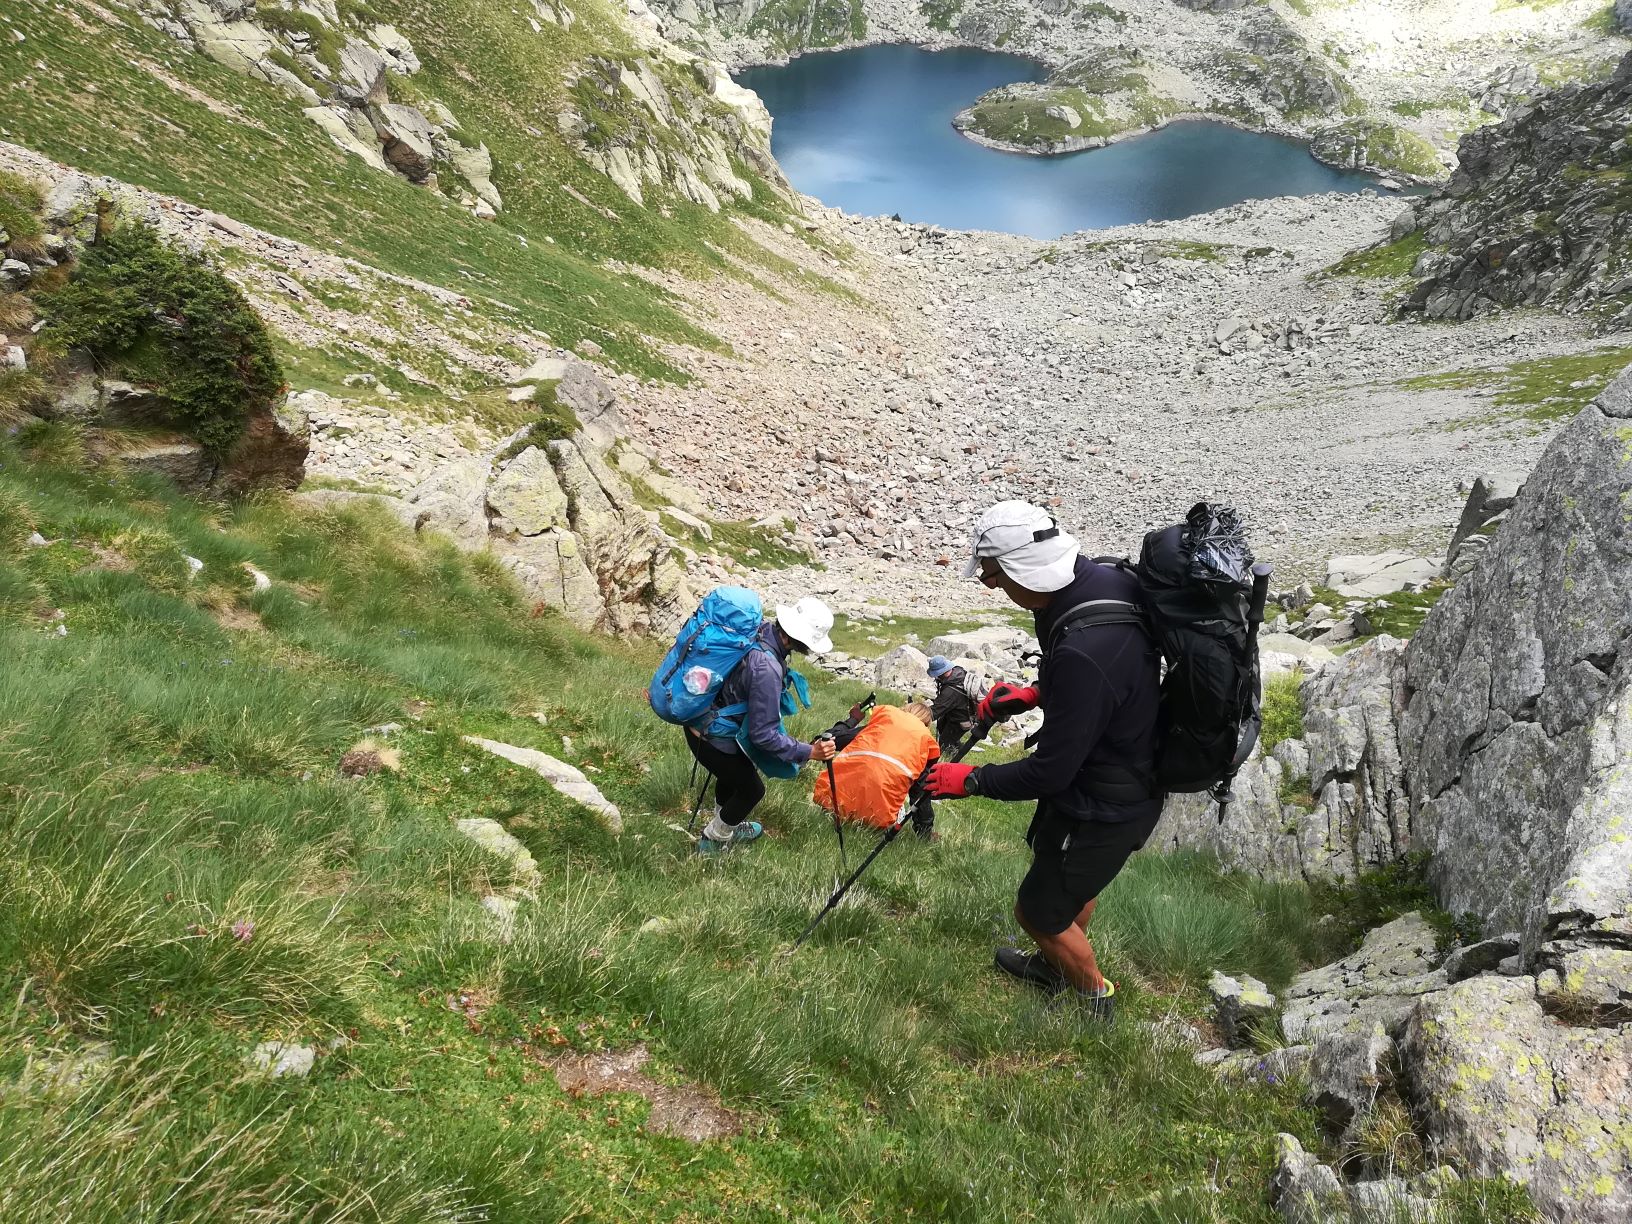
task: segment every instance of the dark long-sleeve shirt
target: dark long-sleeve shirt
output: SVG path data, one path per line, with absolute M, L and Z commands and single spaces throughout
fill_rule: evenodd
M 1064 636 L 1045 660 L 1041 684 L 1044 722 L 1032 753 L 1020 761 L 981 767 L 977 784 L 980 795 L 1002 800 L 1041 800 L 1077 819 L 1119 822 L 1156 816 L 1162 804 L 1158 796 L 1139 803 L 1113 803 L 1090 794 L 1092 773 L 1107 766 L 1127 766 L 1149 778 L 1155 766 L 1159 688 L 1159 655 L 1147 631 L 1136 625 L 1106 625 L 1073 630 Z M 1073 582 L 1053 596 L 1046 608 L 1034 613 L 1037 639 L 1047 650 L 1055 623 L 1068 610 L 1087 601 L 1103 599 L 1140 602 L 1137 579 L 1123 571 L 1079 557 Z
M 936 679 L 937 689 L 931 708 L 937 735 L 943 745 L 954 742 L 966 735 L 975 722 L 977 711 L 976 701 L 968 692 L 966 670 L 956 666 Z
M 727 678 L 721 688 L 717 703 L 721 708 L 746 701 L 748 706 L 743 722 L 753 747 L 770 756 L 799 766 L 810 759 L 811 746 L 787 735 L 781 728 L 781 700 L 788 653 L 781 645 L 774 622 L 766 622 L 759 631 L 760 642 L 766 649 L 752 649 Z M 710 737 L 708 743 L 727 753 L 740 752 L 735 740 Z

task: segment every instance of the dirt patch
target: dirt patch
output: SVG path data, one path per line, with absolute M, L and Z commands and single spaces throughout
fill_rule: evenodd
M 560 1088 L 575 1097 L 596 1096 L 608 1093 L 632 1093 L 643 1097 L 652 1104 L 645 1128 L 651 1134 L 681 1137 L 693 1143 L 733 1136 L 741 1132 L 740 1118 L 699 1087 L 661 1084 L 641 1070 L 651 1060 L 647 1047 L 643 1044 L 619 1051 L 562 1055 L 548 1061 Z
M 258 614 L 251 610 L 235 604 L 214 608 L 212 614 L 219 625 L 225 630 L 243 632 L 264 632 L 265 627 Z

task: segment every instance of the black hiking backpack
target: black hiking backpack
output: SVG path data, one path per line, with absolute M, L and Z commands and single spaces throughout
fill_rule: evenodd
M 1143 602 L 1099 601 L 1066 610 L 1050 635 L 1049 652 L 1066 632 L 1096 625 L 1137 623 L 1150 632 L 1164 660 L 1158 726 L 1159 742 L 1153 789 L 1166 793 L 1210 792 L 1218 802 L 1221 822 L 1230 799 L 1233 779 L 1257 742 L 1261 720 L 1257 633 L 1263 617 L 1271 567 L 1256 563 L 1234 509 L 1201 501 L 1190 510 L 1185 522 L 1146 534 L 1137 565 L 1123 558 L 1097 558 L 1134 574 L 1140 584 Z M 1108 784 L 1106 798 L 1121 798 L 1125 784 Z

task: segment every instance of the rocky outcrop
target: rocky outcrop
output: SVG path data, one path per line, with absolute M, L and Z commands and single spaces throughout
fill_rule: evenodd
M 1632 255 L 1632 235 L 1627 224 L 1632 156 L 1625 133 L 1632 116 L 1632 55 L 1627 56 L 1608 81 L 1563 87 L 1543 95 L 1500 124 L 1475 129 L 1460 140 L 1458 169 L 1448 184 L 1418 208 L 1416 227 L 1429 248 L 1418 260 L 1414 273 L 1422 279 L 1401 310 L 1435 319 L 1466 319 L 1493 309 L 1536 304 L 1596 315 L 1607 329 L 1632 327 L 1632 277 L 1625 266 Z
M 1632 535 L 1627 510 L 1632 503 L 1632 372 L 1627 372 L 1559 434 L 1538 464 L 1479 565 L 1436 607 L 1412 643 L 1405 676 L 1409 699 L 1399 723 L 1407 789 L 1412 797 L 1414 843 L 1432 852 L 1435 882 L 1448 909 L 1474 912 L 1495 929 L 1522 929 L 1529 945 L 1564 932 L 1632 932 L 1632 848 L 1622 830 L 1632 815 Z
M 1400 779 L 1400 750 L 1393 714 L 1402 699 L 1404 642 L 1382 635 L 1332 662 L 1317 659 L 1297 666 L 1315 673 L 1303 681 L 1304 736 L 1278 745 L 1272 755 L 1255 750 L 1236 778 L 1233 799 L 1221 824 L 1215 803 L 1206 795 L 1170 795 L 1157 835 L 1166 846 L 1208 849 L 1228 865 L 1308 879 L 1351 878 L 1411 848 L 1407 797 Z
M 1336 114 L 1355 94 L 1335 65 L 1314 49 L 1276 11 L 1264 6 L 1243 14 L 1237 36 L 1240 47 L 1220 50 L 1217 63 L 1226 81 L 1240 89 L 1246 104 L 1266 103 L 1284 122 Z
M 1226 831 L 1214 829 L 1209 804 L 1182 795 L 1171 799 L 1160 831 L 1169 844 L 1212 847 L 1228 861 L 1258 870 L 1343 877 L 1417 849 L 1431 853 L 1433 882 L 1447 910 L 1475 915 L 1489 931 L 1521 930 L 1531 953 L 1546 939 L 1620 939 L 1632 933 L 1632 853 L 1621 830 L 1632 817 L 1632 650 L 1632 543 L 1627 507 L 1632 501 L 1632 375 L 1629 370 L 1557 436 L 1509 510 L 1487 486 L 1466 523 L 1505 516 L 1453 590 L 1440 599 L 1410 644 L 1375 638 L 1329 665 L 1303 686 L 1304 739 L 1314 806 L 1306 810 L 1279 797 L 1280 762 L 1255 756 L 1241 772 Z
M 586 430 L 575 429 L 566 437 L 551 437 L 556 420 L 549 432 L 533 426 L 472 452 L 445 429 L 431 438 L 434 452 L 413 461 L 416 477 L 390 493 L 319 489 L 302 492 L 301 497 L 323 504 L 363 499 L 383 506 L 415 531 L 437 530 L 465 550 L 488 550 L 515 575 L 525 591 L 543 607 L 553 608 L 581 628 L 630 635 L 661 634 L 688 615 L 696 602 L 667 535 L 659 527 L 656 515 L 642 508 L 624 479 L 605 462 L 601 443 Z M 540 370 L 560 377 L 551 387 L 571 387 L 573 402 L 599 407 L 602 423 L 618 419 L 617 396 L 589 363 L 570 361 L 560 370 L 546 358 L 527 372 L 530 378 Z M 318 392 L 304 392 L 294 400 L 332 449 L 338 421 L 354 419 L 341 414 L 336 401 Z
M 378 23 L 326 0 L 296 9 L 257 4 L 255 0 L 144 0 L 144 16 L 151 24 L 229 68 L 277 86 L 299 103 L 304 113 L 341 147 L 383 172 L 397 172 L 417 184 L 440 188 L 442 178 L 468 208 L 489 218 L 502 207 L 502 198 L 492 182 L 493 161 L 485 145 L 470 146 L 459 139 L 460 125 L 448 108 L 435 100 L 417 106 L 391 100 L 392 79 L 418 73 L 422 64 L 410 41 L 392 26 Z
M 1456 527 L 1453 532 L 1441 576 L 1454 581 L 1463 577 L 1474 569 L 1516 499 L 1517 487 L 1486 476 L 1475 477 Z
M 1374 120 L 1352 118 L 1317 131 L 1311 142 L 1311 154 L 1319 160 L 1342 169 L 1363 170 L 1415 181 L 1431 181 L 1442 177 L 1444 169 L 1434 148 L 1423 138 L 1404 128 Z
M 419 72 L 422 63 L 410 40 L 394 27 L 374 22 L 356 9 L 323 0 L 295 9 L 240 0 L 144 0 L 147 21 L 227 67 L 281 87 L 338 146 L 379 170 L 451 195 L 480 218 L 493 218 L 503 207 L 492 154 L 484 143 L 471 144 L 467 126 L 439 100 L 394 100 L 392 83 Z M 787 186 L 769 150 L 770 119 L 756 95 L 735 85 L 719 64 L 683 52 L 661 38 L 656 20 L 641 0 L 628 0 L 617 42 L 633 41 L 643 55 L 589 56 L 567 78 L 577 103 L 557 117 L 557 127 L 585 159 L 641 205 L 648 190 L 660 186 L 717 212 L 725 200 L 751 198 L 753 186 L 736 168 L 744 163 L 777 189 Z M 569 9 L 537 0 L 532 28 L 542 34 L 545 22 L 569 28 L 577 18 Z
M 643 56 L 589 55 L 565 79 L 572 105 L 557 117 L 556 128 L 586 161 L 608 177 L 636 204 L 645 204 L 647 192 L 660 187 L 717 212 L 728 202 L 751 199 L 754 185 L 737 170 L 743 165 L 776 190 L 791 191 L 770 150 L 771 118 L 756 94 L 735 84 L 720 63 L 686 53 L 661 37 L 658 20 L 642 0 L 628 0 L 629 29 Z
M 1625 1138 L 1632 1121 L 1632 1029 L 1583 1027 L 1557 1023 L 1543 1008 L 1533 978 L 1486 976 L 1463 981 L 1422 1001 L 1412 1013 L 1400 1046 L 1404 1072 L 1411 1078 L 1419 1116 L 1437 1154 L 1480 1176 L 1513 1178 L 1526 1185 L 1546 1220 L 1583 1224 L 1617 1224 L 1632 1217 L 1632 1155 Z
M 525 448 L 491 468 L 483 458 L 452 467 L 404 499 L 430 526 L 446 529 L 468 547 L 488 546 L 536 599 L 560 611 L 580 627 L 624 634 L 661 633 L 687 615 L 695 601 L 673 556 L 670 541 L 635 500 L 626 483 L 606 465 L 588 438 L 582 434 Z
M 1632 1121 L 1632 849 L 1625 831 L 1632 817 L 1632 393 L 1629 370 L 1558 435 L 1508 509 L 1488 486 L 1477 491 L 1459 534 L 1499 516 L 1499 528 L 1407 647 L 1380 639 L 1348 654 L 1304 684 L 1305 732 L 1317 809 L 1293 819 L 1280 839 L 1265 836 L 1273 811 L 1248 796 L 1234 841 L 1256 868 L 1340 876 L 1413 849 L 1429 851 L 1429 876 L 1446 911 L 1475 915 L 1487 932 L 1508 932 L 1441 956 L 1432 927 L 1413 915 L 1373 932 L 1353 957 L 1299 977 L 1283 994 L 1282 1028 L 1289 1040 L 1310 1046 L 1310 1089 L 1336 1132 L 1357 1126 L 1385 1089 L 1404 1098 L 1432 1158 L 1523 1183 L 1548 1221 L 1619 1221 L 1632 1209 L 1632 1156 L 1621 1137 Z M 1361 1187 L 1289 1156 L 1287 1176 L 1336 1213 Z M 1170 806 L 1162 828 L 1208 843 Z

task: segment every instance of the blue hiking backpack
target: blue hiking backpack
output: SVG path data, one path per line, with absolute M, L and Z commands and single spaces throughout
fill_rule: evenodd
M 746 588 L 721 586 L 708 593 L 680 631 L 675 642 L 656 671 L 649 685 L 649 701 L 655 713 L 664 721 L 680 725 L 693 725 L 709 714 L 727 677 L 758 643 L 758 633 L 764 618 L 760 595 Z

